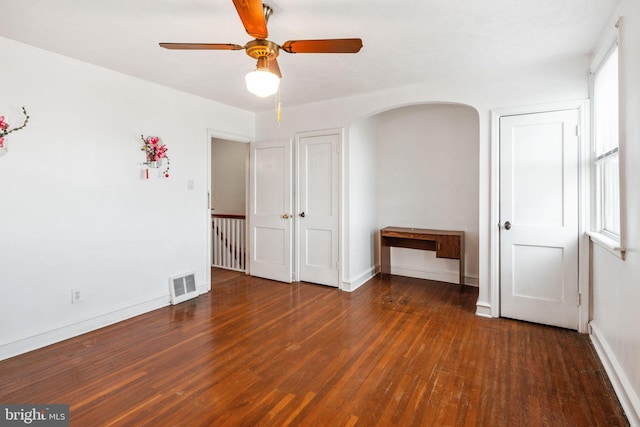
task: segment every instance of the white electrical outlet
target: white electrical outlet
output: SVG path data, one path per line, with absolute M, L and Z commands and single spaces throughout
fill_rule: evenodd
M 190 179 L 189 179 L 187 184 L 188 190 L 193 190 L 194 188 L 194 180 Z
M 79 288 L 78 290 L 77 288 L 71 290 L 72 296 L 72 301 L 71 299 L 72 304 L 74 304 L 81 301 L 82 299 L 82 295 Z

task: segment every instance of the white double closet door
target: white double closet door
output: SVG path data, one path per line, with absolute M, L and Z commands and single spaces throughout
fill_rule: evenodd
M 249 271 L 251 275 L 286 282 L 297 280 L 337 287 L 339 283 L 339 160 L 341 140 L 341 131 L 309 132 L 298 134 L 295 140 L 295 151 L 291 140 L 283 140 L 251 143 L 250 160 Z

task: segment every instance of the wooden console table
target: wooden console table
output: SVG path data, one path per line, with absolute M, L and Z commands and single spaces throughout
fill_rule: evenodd
M 380 230 L 380 262 L 381 274 L 390 274 L 390 247 L 399 247 L 435 251 L 438 258 L 459 259 L 459 284 L 464 284 L 464 231 L 435 230 L 399 227 L 387 227 Z

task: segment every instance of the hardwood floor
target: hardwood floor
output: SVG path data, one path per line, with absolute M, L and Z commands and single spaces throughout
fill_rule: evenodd
M 286 284 L 248 277 L 244 274 L 214 269 L 212 292 L 176 306 L 164 308 L 49 347 L 0 362 L 0 403 L 69 403 L 72 426 L 265 426 L 623 426 L 628 424 L 587 336 L 566 330 L 503 319 L 485 319 L 474 315 L 478 289 L 396 276 L 374 280 L 352 293 L 305 283 Z

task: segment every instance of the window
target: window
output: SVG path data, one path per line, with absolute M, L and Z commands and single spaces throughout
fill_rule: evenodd
M 620 241 L 620 200 L 619 177 L 619 117 L 618 53 L 618 48 L 616 43 L 604 58 L 593 75 L 593 127 L 594 131 L 595 203 L 596 231 L 616 240 Z

